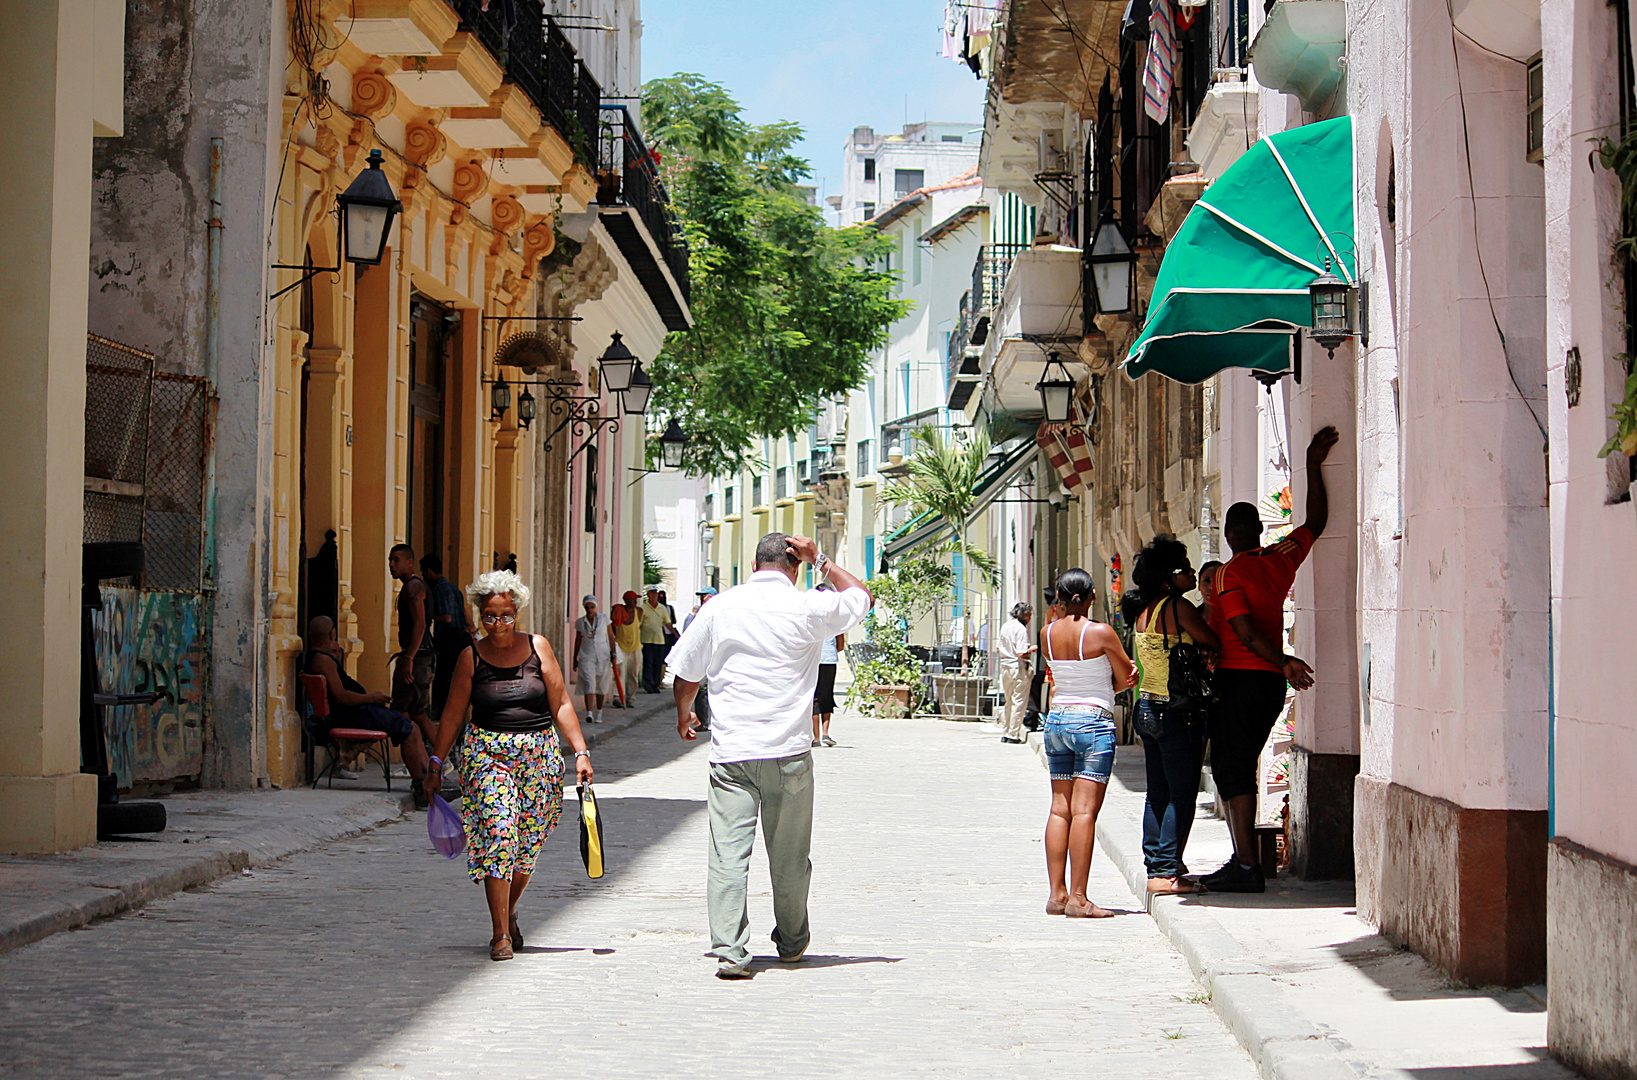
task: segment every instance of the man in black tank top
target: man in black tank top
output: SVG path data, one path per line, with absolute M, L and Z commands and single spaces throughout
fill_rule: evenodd
M 389 570 L 392 577 L 402 583 L 397 600 L 398 614 L 398 654 L 394 672 L 392 708 L 409 715 L 429 744 L 434 739 L 436 729 L 430 716 L 431 694 L 436 668 L 427 586 L 416 572 L 417 564 L 413 549 L 408 544 L 397 544 L 389 552 Z

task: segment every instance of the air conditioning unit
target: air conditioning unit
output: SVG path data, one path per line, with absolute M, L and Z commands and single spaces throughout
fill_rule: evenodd
M 1070 171 L 1069 159 L 1063 148 L 1063 129 L 1041 129 L 1038 140 L 1038 174 L 1056 174 Z

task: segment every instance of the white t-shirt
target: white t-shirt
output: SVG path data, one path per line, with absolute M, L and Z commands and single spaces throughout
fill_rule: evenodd
M 763 570 L 704 605 L 667 658 L 673 674 L 689 682 L 708 681 L 710 688 L 710 761 L 719 763 L 787 757 L 810 750 L 812 705 L 823 642 L 847 631 L 862 619 L 870 607 L 869 593 L 858 587 L 837 591 L 799 589 L 778 570 Z

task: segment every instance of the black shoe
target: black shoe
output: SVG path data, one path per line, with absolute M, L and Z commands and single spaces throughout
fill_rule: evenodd
M 1200 883 L 1209 885 L 1216 880 L 1225 878 L 1238 867 L 1235 858 L 1231 858 L 1215 871 L 1197 878 Z
M 1003 744 L 1021 744 L 1023 740 L 1007 736 L 1002 736 L 1000 740 Z
M 1265 876 L 1260 866 L 1244 867 L 1233 861 L 1225 873 L 1221 872 L 1203 881 L 1209 891 L 1217 893 L 1261 893 L 1265 891 Z
M 417 810 L 426 810 L 429 804 L 429 800 L 424 791 L 423 787 L 419 783 L 412 785 L 412 795 L 414 808 Z

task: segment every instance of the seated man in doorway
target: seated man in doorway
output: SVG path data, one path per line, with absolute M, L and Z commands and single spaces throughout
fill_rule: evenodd
M 344 670 L 345 655 L 339 643 L 334 623 L 328 616 L 316 616 L 309 622 L 303 672 L 325 678 L 330 708 L 321 736 L 336 728 L 359 728 L 384 731 L 398 749 L 410 775 L 417 808 L 424 808 L 426 801 L 420 785 L 428 759 L 420 732 L 407 714 L 389 709 L 390 694 L 370 693 Z

